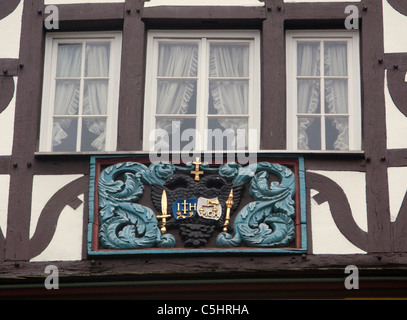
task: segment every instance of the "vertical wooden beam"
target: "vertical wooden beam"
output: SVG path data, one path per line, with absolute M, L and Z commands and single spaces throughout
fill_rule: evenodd
M 13 168 L 11 168 L 10 189 L 8 212 L 8 219 L 5 260 L 28 260 L 28 247 L 31 210 L 31 202 L 33 175 L 32 166 L 34 159 L 34 154 L 37 144 L 42 90 L 43 48 L 44 44 L 43 29 L 43 22 L 44 4 L 43 0 L 24 0 L 20 46 L 20 63 L 25 66 L 20 70 L 19 76 L 16 99 L 15 124 L 12 157 Z
M 361 38 L 362 95 L 363 105 L 362 115 L 363 123 L 363 146 L 367 160 L 366 173 L 366 185 L 368 232 L 368 252 L 391 252 L 391 229 L 387 167 L 386 122 L 384 88 L 384 78 L 385 72 L 383 64 L 378 63 L 379 59 L 383 59 L 384 52 L 383 35 L 383 22 L 382 1 L 374 0 L 363 0 Z
M 261 121 L 261 149 L 266 150 L 282 150 L 286 149 L 286 89 L 285 43 L 284 22 L 284 5 L 282 0 L 275 1 L 266 1 L 265 9 L 267 18 L 263 21 L 262 44 L 262 98 Z
M 126 0 L 125 5 L 125 14 L 123 30 L 123 44 L 120 93 L 118 127 L 118 142 L 117 151 L 137 151 L 142 150 L 143 130 L 144 102 L 145 52 L 145 28 L 144 23 L 141 19 L 144 4 L 144 0 Z

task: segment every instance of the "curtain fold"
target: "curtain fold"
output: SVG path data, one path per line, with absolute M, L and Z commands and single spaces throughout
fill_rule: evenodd
M 76 80 L 57 80 L 56 82 L 54 106 L 54 115 L 77 115 L 78 113 L 80 94 L 80 83 Z M 82 45 L 78 44 L 72 45 L 58 45 L 58 55 L 56 76 L 60 78 L 65 78 L 80 77 L 81 63 Z M 72 119 L 58 119 L 53 122 L 53 133 L 52 146 L 54 147 L 62 144 L 62 140 L 66 139 L 68 135 L 66 131 L 70 126 L 72 122 Z
M 158 76 L 171 78 L 196 77 L 198 72 L 198 44 L 161 44 L 159 52 L 158 71 Z M 189 113 L 193 113 L 193 110 L 189 110 L 191 99 L 195 90 L 196 80 L 168 79 L 158 81 L 158 85 L 156 113 L 161 114 L 183 115 Z M 156 126 L 161 129 L 171 132 L 171 121 L 157 121 Z
M 325 113 L 331 115 L 338 114 L 348 114 L 348 80 L 339 78 L 347 76 L 347 47 L 346 43 L 340 42 L 325 42 L 324 49 L 324 76 L 337 77 L 339 79 L 333 79 L 329 78 L 324 80 L 325 92 Z M 303 114 L 313 114 L 321 112 L 321 84 L 319 80 L 306 79 L 297 80 L 297 112 Z M 298 76 L 319 76 L 320 72 L 321 52 L 319 43 L 306 42 L 297 44 L 297 60 Z M 332 146 L 334 150 L 349 150 L 349 126 L 347 117 L 332 117 L 330 116 L 326 123 L 326 130 L 325 135 L 336 135 Z M 298 149 L 303 150 L 310 150 L 309 128 L 318 119 L 311 117 L 304 117 L 298 118 L 298 134 L 297 139 Z M 334 128 L 335 132 L 328 128 L 328 122 Z
M 249 76 L 249 45 L 234 45 L 220 44 L 211 46 L 210 61 L 210 77 L 215 77 L 236 78 Z M 214 107 L 219 115 L 231 115 L 235 114 L 244 115 L 248 113 L 248 80 L 228 80 L 218 81 L 214 80 L 210 82 L 210 92 L 213 99 Z M 244 120 L 238 119 L 228 119 L 222 118 L 217 121 L 224 129 L 231 129 L 235 131 L 243 126 Z
M 325 80 L 325 86 L 326 112 L 330 114 L 348 114 L 348 81 L 345 79 L 339 79 L 337 80 Z M 329 76 L 348 76 L 347 68 L 347 44 L 339 42 L 327 42 L 324 47 L 325 49 L 325 74 Z M 349 126 L 347 118 L 338 117 L 330 119 L 332 126 L 338 131 L 338 136 L 333 145 L 334 150 L 349 150 Z
M 83 115 L 107 115 L 107 106 L 109 82 L 108 80 L 85 80 L 83 108 Z M 86 60 L 85 77 L 109 77 L 110 47 L 110 43 L 99 43 L 97 44 L 88 44 L 86 50 Z M 92 142 L 91 145 L 96 150 L 101 151 L 105 149 L 106 133 L 106 120 L 87 118 L 82 122 L 89 132 L 97 136 Z
M 234 139 L 230 148 L 246 149 L 247 145 L 248 125 L 247 118 L 241 119 L 233 118 L 233 115 L 248 115 L 249 83 L 246 79 L 238 80 L 233 80 L 211 80 L 209 88 L 213 101 L 213 106 L 217 115 L 230 115 L 230 118 L 218 118 L 217 121 L 221 127 L 226 130 L 231 129 L 234 133 Z M 249 76 L 249 45 L 227 44 L 212 44 L 210 51 L 210 66 L 209 75 L 213 78 L 243 78 Z M 242 135 L 236 134 L 238 129 L 242 130 L 246 133 Z
M 301 80 L 297 82 L 297 112 L 305 114 L 306 113 L 312 114 L 320 112 L 320 80 Z M 319 43 L 298 43 L 297 54 L 297 76 L 320 76 L 320 47 Z M 308 117 L 306 118 L 298 118 L 297 148 L 301 150 L 309 150 L 309 138 L 307 130 L 312 125 L 316 118 Z
M 54 115 L 78 115 L 80 95 L 80 80 L 69 80 L 70 77 L 81 78 L 82 49 L 82 44 L 74 45 L 59 45 L 58 50 L 57 73 L 57 77 L 69 78 L 64 80 L 56 80 Z M 107 115 L 107 108 L 109 80 L 84 80 L 83 107 L 82 115 L 92 116 L 93 115 Z M 110 43 L 96 43 L 86 45 L 86 54 L 85 77 L 109 77 Z M 82 124 L 83 130 L 87 130 L 97 136 L 90 145 L 96 150 L 103 151 L 105 147 L 106 129 L 106 121 L 94 118 L 85 118 Z M 53 126 L 53 148 L 62 144 L 64 139 L 69 138 L 67 132 L 72 123 L 73 119 L 55 119 Z M 92 151 L 90 150 L 81 150 L 84 151 Z

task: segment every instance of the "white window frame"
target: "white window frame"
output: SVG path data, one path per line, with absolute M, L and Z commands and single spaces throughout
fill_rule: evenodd
M 57 153 L 52 150 L 52 137 L 55 91 L 58 45 L 61 44 L 95 42 L 111 42 L 110 59 L 110 68 L 107 110 L 106 119 L 106 130 L 105 151 L 80 151 L 80 147 L 81 135 L 78 133 L 75 152 L 69 151 L 62 153 L 100 153 L 112 151 L 116 151 L 117 140 L 118 112 L 121 62 L 122 36 L 122 32 L 73 32 L 71 33 L 50 33 L 46 35 L 45 46 L 44 71 L 42 105 L 39 151 Z M 84 64 L 82 61 L 81 90 L 81 96 L 82 96 L 84 84 L 84 79 L 83 74 Z M 77 119 L 82 119 L 81 114 Z
M 248 149 L 252 150 L 260 147 L 260 123 L 261 89 L 260 85 L 261 71 L 260 31 L 251 30 L 184 30 L 180 31 L 174 30 L 169 31 L 165 30 L 152 30 L 148 32 L 147 41 L 146 79 L 145 94 L 143 141 L 143 150 L 148 151 L 154 151 L 154 141 L 150 141 L 150 133 L 155 129 L 157 89 L 158 45 L 160 41 L 170 41 L 174 40 L 199 42 L 198 76 L 197 93 L 197 117 L 196 128 L 200 134 L 202 139 L 199 143 L 201 148 L 197 147 L 194 151 L 201 152 L 207 151 L 207 137 L 204 132 L 208 127 L 209 69 L 209 63 L 205 63 L 209 57 L 210 41 L 217 42 L 223 41 L 234 42 L 243 42 L 250 43 L 250 67 L 249 78 L 248 133 Z M 252 144 L 256 140 L 256 147 Z
M 287 149 L 295 151 L 305 151 L 298 149 L 297 139 L 298 135 L 297 112 L 297 45 L 298 41 L 321 41 L 328 40 L 348 42 L 348 88 L 349 140 L 349 151 L 361 151 L 361 89 L 360 66 L 359 32 L 355 30 L 302 30 L 298 31 L 290 30 L 286 32 L 286 58 L 287 80 Z M 337 152 L 334 150 L 326 150 L 325 137 L 321 137 L 321 151 L 326 152 Z M 325 104 L 324 97 L 321 95 L 321 114 L 324 114 Z M 321 132 L 325 131 L 324 122 L 321 117 Z M 321 67 L 323 64 L 323 59 L 321 59 Z M 319 151 L 317 150 L 308 150 L 311 151 Z

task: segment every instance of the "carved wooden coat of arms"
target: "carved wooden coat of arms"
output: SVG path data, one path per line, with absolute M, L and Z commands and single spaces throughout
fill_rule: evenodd
M 98 238 L 96 250 L 118 250 L 204 248 L 284 248 L 288 247 L 295 248 L 298 235 L 298 220 L 296 200 L 296 176 L 290 167 L 277 163 L 261 162 L 245 166 L 235 163 L 225 163 L 219 166 L 213 166 L 197 161 L 178 166 L 168 162 L 159 162 L 148 165 L 129 161 L 116 163 L 102 168 L 96 184 L 97 211 L 93 219 L 94 239 Z

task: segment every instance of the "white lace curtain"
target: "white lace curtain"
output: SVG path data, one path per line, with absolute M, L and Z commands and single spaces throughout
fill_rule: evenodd
M 346 79 L 325 79 L 325 112 L 329 114 L 348 114 L 348 88 Z M 313 114 L 321 112 L 321 85 L 320 80 L 309 79 L 305 80 L 298 80 L 298 99 L 297 112 L 303 114 Z M 325 76 L 347 76 L 347 48 L 346 43 L 336 42 L 326 42 L 324 46 L 324 72 Z M 299 43 L 297 53 L 298 76 L 321 76 L 320 63 L 320 59 L 321 55 L 319 43 Z M 333 144 L 333 149 L 338 150 L 345 150 L 349 149 L 348 117 L 329 117 L 330 121 L 337 132 L 337 137 Z M 310 139 L 308 129 L 316 119 L 315 117 L 301 117 L 298 121 L 298 148 L 302 150 L 309 150 Z
M 196 85 L 196 81 L 191 79 L 181 80 L 183 78 L 187 78 L 196 77 L 198 73 L 198 45 L 194 44 L 161 44 L 159 52 L 158 71 L 158 76 L 165 80 L 158 80 L 157 107 L 156 114 L 175 115 L 183 115 L 191 112 L 189 109 L 191 99 Z M 156 126 L 171 133 L 172 119 L 159 119 Z
M 54 114 L 60 116 L 79 116 L 80 82 L 77 78 L 81 77 L 82 55 L 82 44 L 71 44 L 69 45 L 59 45 L 58 51 L 57 72 L 56 77 L 65 79 L 56 81 Z M 108 85 L 108 79 L 101 80 L 85 80 L 84 87 L 82 115 L 107 115 Z M 109 77 L 110 46 L 107 42 L 100 44 L 87 44 L 86 51 L 85 77 Z M 106 130 L 106 119 L 84 118 L 83 125 L 82 136 L 89 136 L 89 133 L 97 136 L 91 143 L 91 146 L 96 150 L 104 150 L 105 146 Z M 69 129 L 74 121 L 78 126 L 77 119 L 69 118 L 55 118 L 53 126 L 53 147 L 61 145 L 65 139 L 71 140 L 77 137 L 72 134 L 68 135 Z M 76 78 L 72 80 L 68 78 Z
M 239 78 L 249 77 L 249 45 L 221 44 L 211 45 L 210 66 L 210 77 Z M 244 115 L 248 113 L 248 80 L 222 81 L 213 80 L 210 84 L 210 91 L 214 103 L 214 107 L 219 115 L 234 115 L 232 114 Z M 223 128 L 236 130 L 240 128 L 247 129 L 247 121 L 244 119 L 234 119 L 220 118 L 218 121 Z
M 182 115 L 195 112 L 191 110 L 194 104 L 190 101 L 196 85 L 196 81 L 190 80 L 182 80 L 183 77 L 198 77 L 198 46 L 194 44 L 160 44 L 158 70 L 158 76 L 169 78 L 158 81 L 157 114 Z M 220 115 L 231 115 L 231 118 L 219 118 L 218 122 L 223 128 L 236 130 L 240 128 L 247 129 L 247 119 L 232 119 L 233 115 L 248 114 L 248 80 L 220 80 L 210 81 L 210 93 L 213 99 L 215 111 Z M 210 51 L 210 77 L 217 78 L 237 78 L 249 76 L 249 45 L 213 44 Z M 162 119 L 157 120 L 157 127 L 170 131 L 172 119 Z M 179 78 L 172 81 L 171 78 Z

